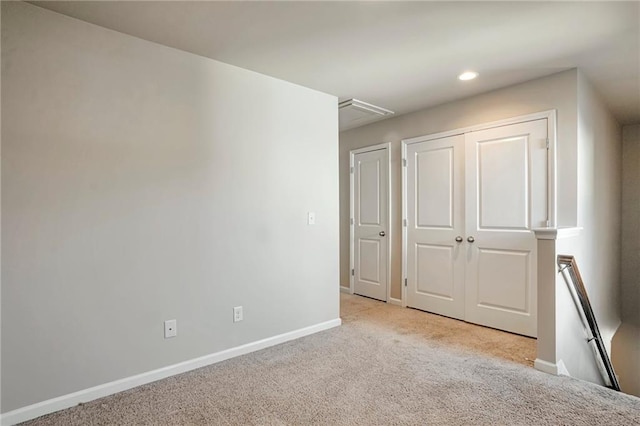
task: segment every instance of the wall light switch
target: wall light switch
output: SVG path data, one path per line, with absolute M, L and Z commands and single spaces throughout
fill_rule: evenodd
M 314 225 L 315 223 L 315 212 L 309 212 L 308 215 L 308 225 Z

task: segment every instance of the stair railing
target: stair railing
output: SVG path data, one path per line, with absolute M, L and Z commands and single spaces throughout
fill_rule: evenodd
M 620 387 L 611 362 L 603 342 L 595 316 L 593 311 L 581 276 L 576 261 L 574 257 L 569 255 L 558 255 L 557 261 L 560 268 L 560 272 L 564 275 L 568 286 L 573 286 L 571 293 L 577 295 L 582 310 L 591 332 L 591 337 L 586 340 L 589 342 L 594 341 L 595 343 L 610 384 L 608 387 L 620 392 Z M 566 279 L 565 271 L 570 279 Z

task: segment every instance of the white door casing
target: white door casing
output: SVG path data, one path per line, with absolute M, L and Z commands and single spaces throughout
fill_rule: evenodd
M 537 257 L 533 228 L 555 226 L 555 111 L 551 111 L 403 141 L 403 239 L 403 304 L 436 313 L 504 330 L 535 337 L 537 333 Z M 442 288 L 453 288 L 462 273 L 463 295 L 447 296 Z M 457 236 L 463 237 L 457 252 L 450 245 Z M 449 154 L 443 154 L 448 148 L 453 155 L 454 171 L 449 171 Z M 463 225 L 458 229 L 455 212 L 461 212 Z M 424 211 L 434 200 L 439 200 L 440 206 Z M 460 195 L 463 200 L 447 194 L 446 188 Z M 462 301 L 464 308 L 454 308 L 454 301 Z M 420 274 L 428 278 L 428 283 L 420 283 Z M 456 155 L 456 147 L 462 144 L 461 155 Z M 451 212 L 451 227 L 445 220 Z M 420 176 L 420 168 L 430 168 Z M 443 305 L 450 301 L 448 310 L 439 305 Z M 447 174 L 453 178 L 447 186 Z M 456 202 L 463 207 L 456 210 Z M 457 189 L 460 181 L 463 190 Z
M 408 164 L 406 176 L 407 206 L 407 225 L 411 231 L 408 235 L 406 260 L 407 264 L 407 306 L 459 319 L 464 319 L 464 284 L 465 248 L 462 239 L 464 235 L 464 157 L 465 141 L 463 135 L 458 135 L 409 145 L 406 149 L 406 160 Z
M 351 289 L 353 293 L 384 301 L 388 301 L 389 268 L 389 154 L 388 144 L 383 144 L 351 152 L 352 190 L 351 194 L 352 214 L 352 241 L 351 245 L 352 255 L 351 265 L 352 269 Z

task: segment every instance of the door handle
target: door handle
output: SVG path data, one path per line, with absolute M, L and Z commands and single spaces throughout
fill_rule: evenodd
M 383 237 L 387 234 L 383 231 L 380 231 L 379 234 L 379 236 Z
M 457 236 L 455 239 L 455 240 L 457 243 L 461 243 L 463 240 L 464 239 L 460 236 Z
M 473 243 L 475 240 L 473 236 L 469 236 L 467 239 L 467 240 L 469 243 Z

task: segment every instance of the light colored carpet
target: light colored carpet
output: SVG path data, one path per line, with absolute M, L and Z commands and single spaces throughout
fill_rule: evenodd
M 280 425 L 285 424 L 376 425 L 640 425 L 640 399 L 566 377 L 556 377 L 539 372 L 530 367 L 535 355 L 535 340 L 378 302 L 356 296 L 341 295 L 343 326 L 271 348 L 140 387 L 34 420 L 29 425 L 113 425 L 137 424 L 172 425 Z

